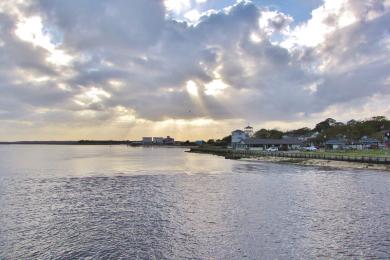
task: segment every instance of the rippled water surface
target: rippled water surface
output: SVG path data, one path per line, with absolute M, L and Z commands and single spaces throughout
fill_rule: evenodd
M 101 259 L 262 259 L 363 258 L 390 259 L 390 173 L 358 170 L 336 170 L 278 164 L 227 160 L 211 155 L 185 153 L 183 148 L 132 148 L 124 146 L 0 146 L 0 259 L 76 259 L 80 258 Z

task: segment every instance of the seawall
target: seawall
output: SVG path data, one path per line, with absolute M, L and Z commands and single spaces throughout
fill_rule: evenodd
M 364 163 L 373 164 L 390 165 L 390 157 L 372 156 L 358 156 L 342 155 L 338 155 L 320 154 L 322 153 L 314 154 L 316 153 L 311 154 L 298 152 L 271 152 L 261 151 L 239 150 L 225 149 L 209 147 L 198 147 L 196 148 L 191 148 L 190 152 L 205 153 L 223 156 L 228 159 L 258 158 L 273 157 L 281 158 L 304 159 L 310 159 L 332 161 L 340 161 L 356 163 Z

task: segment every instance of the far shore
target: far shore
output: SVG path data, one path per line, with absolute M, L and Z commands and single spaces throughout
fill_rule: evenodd
M 0 142 L 0 145 L 34 145 L 67 146 L 117 146 L 124 145 L 132 147 L 156 148 L 194 148 L 198 146 L 182 144 L 184 145 L 158 145 L 154 144 L 148 145 L 141 145 L 143 144 L 137 145 L 132 145 L 132 144 L 125 141 L 103 141 L 89 142 L 69 141 L 22 141 L 18 142 Z

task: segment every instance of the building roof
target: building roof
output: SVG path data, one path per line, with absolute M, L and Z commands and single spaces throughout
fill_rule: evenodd
M 244 131 L 238 129 L 233 131 L 231 132 L 233 133 L 244 133 Z
M 243 144 L 252 145 L 299 145 L 303 143 L 302 141 L 297 139 L 298 138 L 293 138 L 275 139 L 264 139 L 252 138 L 248 138 L 250 139 L 241 140 L 245 143 Z
M 369 137 L 364 137 L 360 139 L 360 142 L 364 144 L 374 144 L 379 143 L 381 142 L 377 140 L 377 139 Z
M 346 141 L 345 140 L 335 139 L 331 139 L 325 142 L 326 145 L 345 145 L 346 143 Z
M 248 126 L 245 127 L 245 129 L 253 129 L 253 127 L 252 127 L 248 125 Z

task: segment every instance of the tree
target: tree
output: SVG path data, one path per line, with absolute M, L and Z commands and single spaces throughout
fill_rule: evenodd
M 232 143 L 231 142 L 231 135 L 227 135 L 229 136 L 224 136 L 226 137 L 222 138 L 222 142 L 228 144 Z
M 269 130 L 264 128 L 255 132 L 254 136 L 255 138 L 270 139 L 281 139 L 283 135 L 298 136 L 302 136 L 311 134 L 318 131 L 321 134 L 310 140 L 317 144 L 321 144 L 327 140 L 340 137 L 345 138 L 349 141 L 352 142 L 356 141 L 365 136 L 373 137 L 377 139 L 382 139 L 384 134 L 385 130 L 390 130 L 390 121 L 384 116 L 375 116 L 369 119 L 360 121 L 352 119 L 345 124 L 338 122 L 333 118 L 329 118 L 317 124 L 313 130 L 306 127 L 301 128 L 284 132 L 275 129 Z M 228 145 L 231 141 L 231 136 L 227 136 L 216 142 L 212 139 L 207 142 L 208 144 L 219 145 Z
M 264 129 L 261 129 L 255 132 L 254 136 L 257 138 L 268 138 L 268 130 L 263 128 Z
M 336 124 L 337 121 L 336 120 L 331 118 L 327 118 L 327 119 L 317 124 L 315 128 L 313 129 L 316 131 L 321 132 L 327 129 L 328 129 L 335 124 Z
M 213 139 L 209 139 L 207 142 L 207 144 L 214 144 L 215 142 L 215 140 Z
M 381 121 L 386 121 L 386 117 L 384 116 L 376 116 L 372 117 L 373 122 L 374 121 L 378 121 L 383 122 Z
M 254 134 L 254 135 L 256 138 L 269 139 L 281 139 L 284 134 L 283 132 L 275 129 L 269 130 L 265 129 L 261 129 Z
M 303 127 L 298 129 L 285 132 L 286 135 L 295 136 L 300 136 L 307 135 L 313 131 L 311 129 L 307 127 Z

